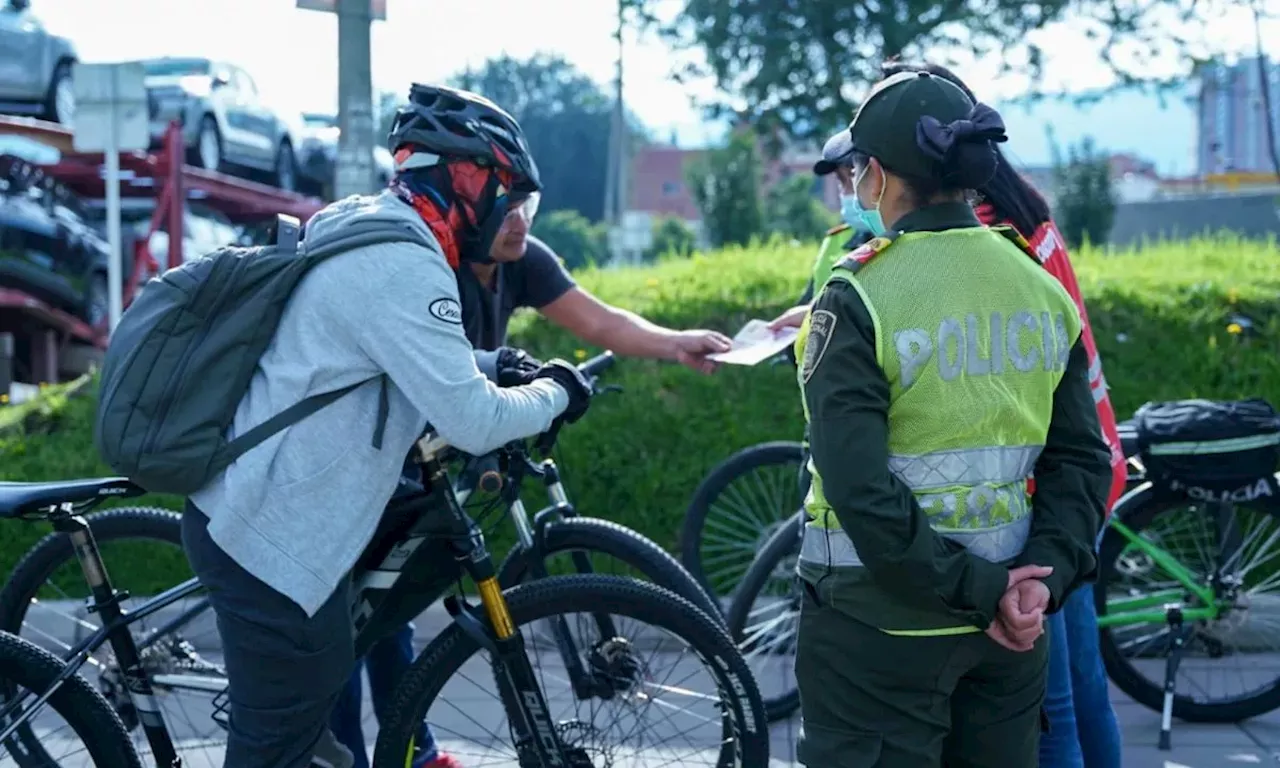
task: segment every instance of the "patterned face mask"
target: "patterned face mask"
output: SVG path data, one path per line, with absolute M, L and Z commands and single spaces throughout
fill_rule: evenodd
M 504 169 L 481 165 L 467 160 L 442 161 L 438 156 L 427 153 L 413 153 L 410 148 L 403 148 L 396 155 L 398 173 L 392 184 L 393 191 L 416 210 L 441 244 L 449 264 L 456 269 L 462 261 L 490 263 L 489 248 L 508 210 L 512 175 Z

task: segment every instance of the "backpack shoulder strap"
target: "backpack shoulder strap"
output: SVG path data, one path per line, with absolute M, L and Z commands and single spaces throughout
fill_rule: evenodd
M 395 242 L 405 242 L 417 244 L 436 252 L 440 248 L 430 236 L 426 235 L 411 223 L 398 217 L 376 216 L 361 217 L 357 216 L 349 223 L 321 235 L 302 239 L 300 245 L 301 255 L 312 260 L 323 260 L 344 252 L 372 245 Z

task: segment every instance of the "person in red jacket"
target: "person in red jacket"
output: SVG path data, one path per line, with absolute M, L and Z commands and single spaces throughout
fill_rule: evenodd
M 1099 652 L 1097 620 L 1092 585 L 1088 583 L 1072 593 L 1059 612 L 1046 618 L 1046 630 L 1050 635 L 1050 665 L 1048 685 L 1044 707 L 1050 722 L 1050 731 L 1041 739 L 1040 768 L 1118 768 L 1121 764 L 1121 743 L 1118 725 L 1109 698 L 1106 675 Z M 1113 478 L 1107 513 L 1124 492 L 1127 476 L 1126 462 L 1120 443 L 1114 410 L 1110 401 L 1092 329 L 1064 241 L 1051 216 L 1049 205 L 1036 189 L 1018 173 L 997 146 L 997 171 L 991 182 L 979 191 L 982 198 L 976 207 L 980 219 L 987 225 L 1010 225 L 1026 238 L 1043 266 L 1059 280 L 1077 304 L 1082 324 L 1081 337 L 1088 354 L 1091 386 L 1105 442 L 1110 449 Z M 953 82 L 975 101 L 976 97 L 960 78 L 943 66 L 929 64 L 913 64 L 891 61 L 881 67 L 884 78 L 902 71 L 925 71 Z

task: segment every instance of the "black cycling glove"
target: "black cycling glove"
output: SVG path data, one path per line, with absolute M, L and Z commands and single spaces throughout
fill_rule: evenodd
M 592 385 L 576 367 L 566 361 L 556 359 L 546 362 L 535 374 L 533 378 L 548 378 L 560 385 L 569 396 L 569 405 L 556 421 L 562 423 L 572 423 L 578 420 L 587 412 L 593 392 Z
M 510 347 L 502 347 L 497 352 L 496 362 L 497 376 L 497 384 L 501 387 L 507 387 L 527 385 L 533 381 L 539 370 L 543 367 L 543 363 L 521 349 Z

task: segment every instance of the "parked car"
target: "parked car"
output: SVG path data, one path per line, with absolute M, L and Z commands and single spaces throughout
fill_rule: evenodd
M 72 65 L 77 59 L 76 49 L 69 39 L 50 33 L 30 8 L 30 0 L 0 0 L 0 112 L 36 116 L 69 126 L 75 112 L 75 97 L 72 85 Z
M 188 202 L 184 210 L 183 225 L 182 262 L 198 258 L 220 247 L 232 244 L 247 244 L 244 231 L 219 211 L 197 202 Z M 169 234 L 163 230 L 148 234 L 152 209 L 148 206 L 122 211 L 122 232 L 126 232 L 132 243 L 144 237 L 148 239 L 148 251 L 156 263 L 158 271 L 162 273 L 173 265 L 168 263 Z
M 94 227 L 89 224 L 77 197 L 27 160 L 0 154 L 0 286 L 16 289 L 79 318 L 92 326 L 105 323 L 108 315 L 107 266 L 110 253 L 108 243 Z M 131 260 L 122 259 L 126 277 L 131 269 Z
M 303 113 L 302 118 L 303 127 L 298 151 L 299 167 L 302 178 L 302 191 L 330 199 L 333 195 L 333 191 L 338 143 L 340 132 L 336 116 L 319 113 Z M 383 145 L 375 145 L 374 158 L 378 185 L 382 186 L 388 184 L 394 171 L 394 161 L 390 152 Z
M 168 125 L 175 119 L 181 124 L 183 139 L 190 163 L 209 170 L 229 171 L 236 167 L 267 173 L 274 185 L 289 191 L 295 190 L 298 183 L 294 133 L 299 129 L 295 121 L 263 101 L 253 79 L 243 69 L 229 63 L 202 58 L 162 58 L 144 61 L 153 148 L 161 145 Z

